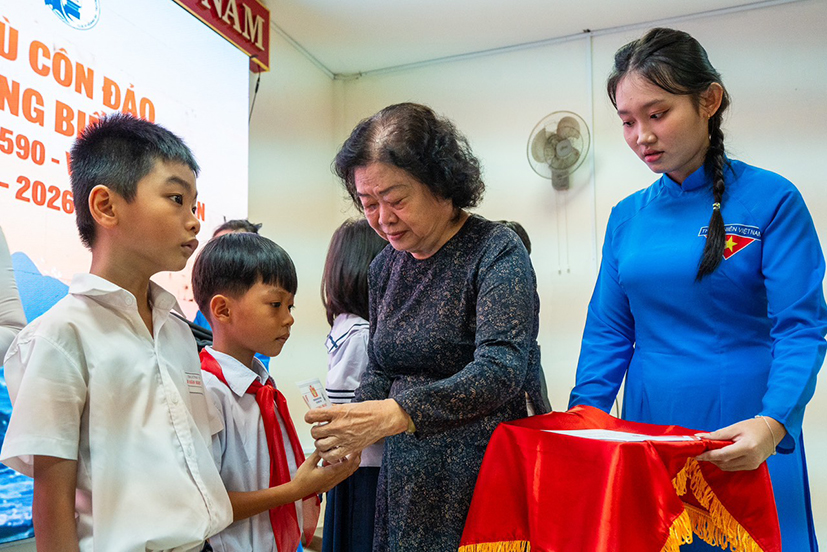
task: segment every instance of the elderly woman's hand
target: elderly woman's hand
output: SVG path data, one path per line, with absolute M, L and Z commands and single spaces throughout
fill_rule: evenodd
M 407 430 L 411 421 L 409 416 L 394 399 L 381 400 L 339 405 L 309 410 L 305 416 L 305 422 L 316 425 L 310 431 L 315 440 L 315 445 L 322 458 L 328 462 L 332 463 L 361 450 L 383 438 L 401 433 Z

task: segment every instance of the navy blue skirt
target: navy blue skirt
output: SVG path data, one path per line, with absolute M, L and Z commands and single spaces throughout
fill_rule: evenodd
M 322 552 L 371 552 L 373 545 L 374 523 L 377 484 L 380 467 L 361 467 L 351 476 L 328 492 L 324 522 L 322 546 Z

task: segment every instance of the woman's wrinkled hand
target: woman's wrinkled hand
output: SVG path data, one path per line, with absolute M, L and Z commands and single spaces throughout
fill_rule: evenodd
M 720 449 L 705 452 L 697 457 L 697 460 L 711 462 L 722 470 L 727 471 L 753 470 L 759 467 L 767 458 L 773 454 L 778 444 L 786 434 L 784 426 L 772 418 L 764 416 L 742 421 L 710 433 L 701 433 L 696 435 L 702 439 L 723 440 L 730 440 L 734 443 Z
M 309 410 L 305 416 L 305 422 L 316 425 L 310 431 L 315 440 L 315 445 L 321 456 L 326 461 L 332 463 L 358 452 L 383 438 L 403 432 L 408 428 L 410 418 L 394 399 L 381 400 L 337 405 Z

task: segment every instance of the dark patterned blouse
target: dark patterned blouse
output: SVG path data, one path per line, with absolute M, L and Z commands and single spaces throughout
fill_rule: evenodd
M 405 433 L 386 439 L 377 495 L 374 551 L 433 552 L 457 550 L 481 462 L 491 434 L 499 423 L 527 416 L 525 394 L 539 396 L 539 363 L 528 362 L 538 331 L 538 303 L 535 274 L 524 246 L 511 230 L 474 214 L 440 250 L 425 260 L 416 260 L 408 253 L 386 247 L 370 266 L 370 321 L 369 366 L 355 397 L 359 400 L 394 398 L 415 422 L 417 432 L 413 435 Z

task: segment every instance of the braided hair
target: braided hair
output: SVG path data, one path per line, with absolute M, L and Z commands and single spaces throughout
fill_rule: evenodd
M 718 84 L 723 91 L 720 107 L 709 119 L 709 147 L 705 155 L 704 166 L 713 183 L 713 203 L 705 247 L 700 260 L 696 277 L 696 282 L 710 274 L 720 265 L 725 247 L 726 233 L 721 208 L 725 187 L 724 173 L 726 162 L 722 123 L 723 115 L 730 103 L 730 98 L 721 80 L 720 75 L 710 63 L 706 52 L 697 40 L 685 32 L 663 28 L 656 28 L 647 32 L 644 36 L 621 47 L 615 54 L 614 68 L 607 82 L 607 93 L 616 108 L 616 92 L 621 79 L 630 73 L 635 73 L 645 78 L 657 86 L 672 94 L 689 96 L 696 108 L 700 109 L 702 97 L 712 84 Z

